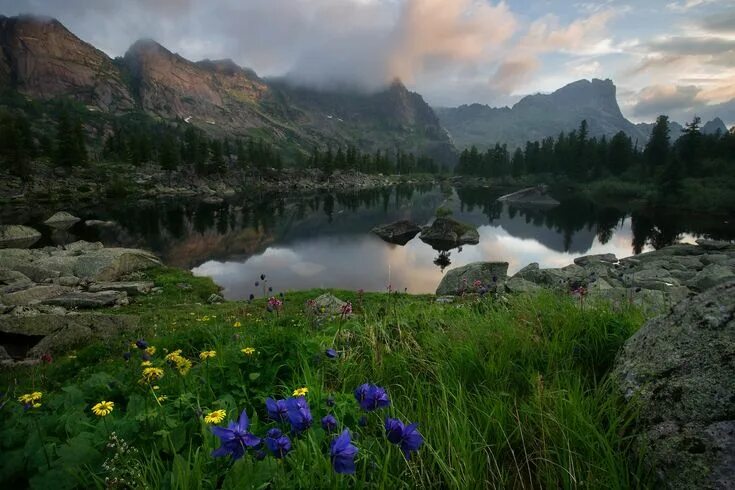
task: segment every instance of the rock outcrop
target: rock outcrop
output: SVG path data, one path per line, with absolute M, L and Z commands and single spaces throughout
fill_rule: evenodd
M 545 184 L 527 188 L 499 197 L 496 201 L 504 202 L 518 206 L 538 207 L 547 208 L 557 206 L 561 203 L 548 194 L 548 188 Z
M 423 241 L 438 250 L 449 250 L 467 244 L 475 244 L 479 243 L 479 233 L 474 227 L 457 221 L 451 218 L 445 217 L 440 217 L 435 219 L 431 225 L 423 229 L 419 237 Z
M 56 213 L 46 220 L 44 222 L 45 224 L 55 228 L 65 229 L 70 227 L 81 220 L 77 217 L 65 211 L 61 211 Z
M 436 296 L 459 295 L 466 293 L 487 291 L 494 290 L 503 284 L 507 278 L 508 262 L 477 262 L 449 270 L 442 279 L 436 291 Z
M 419 226 L 407 220 L 401 220 L 393 223 L 380 226 L 373 228 L 372 232 L 387 242 L 400 245 L 404 245 L 416 236 L 421 230 Z
M 712 288 L 675 306 L 668 314 L 652 319 L 626 342 L 618 358 L 612 375 L 622 395 L 639 406 L 639 442 L 645 446 L 647 461 L 664 487 L 680 490 L 735 488 L 735 280 Z

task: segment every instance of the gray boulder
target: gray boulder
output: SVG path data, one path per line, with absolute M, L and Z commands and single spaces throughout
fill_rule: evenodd
M 639 409 L 639 441 L 647 447 L 646 459 L 664 487 L 675 489 L 718 489 L 735 488 L 735 398 L 735 286 L 735 281 L 716 286 L 697 296 L 680 302 L 666 315 L 652 319 L 627 341 L 617 359 L 612 375 L 625 399 L 635 401 Z
M 424 228 L 419 237 L 424 242 L 439 250 L 447 250 L 461 246 L 465 244 L 475 244 L 479 243 L 479 234 L 475 228 L 471 226 L 446 217 L 441 217 L 435 219 L 431 226 Z
M 0 248 L 25 248 L 29 247 L 38 241 L 41 237 L 41 233 L 31 227 L 18 225 L 0 225 Z
M 529 281 L 518 276 L 514 276 L 505 282 L 505 286 L 507 291 L 513 293 L 531 293 L 542 289 L 542 287 L 533 282 Z
M 140 326 L 137 316 L 126 315 L 80 314 L 59 315 L 55 314 L 39 314 L 31 316 L 0 316 L 0 333 L 13 335 L 3 335 L 0 345 L 12 359 L 37 358 L 46 353 L 59 354 L 95 340 L 104 340 L 114 338 L 121 333 L 132 333 Z
M 207 302 L 210 304 L 217 304 L 222 303 L 225 301 L 223 297 L 221 295 L 213 293 L 208 297 Z
M 319 316 L 329 316 L 342 315 L 343 307 L 348 304 L 330 293 L 325 293 L 315 298 L 315 299 L 312 305 L 307 307 L 307 312 Z
M 590 255 L 576 258 L 574 261 L 575 264 L 581 266 L 586 266 L 591 263 L 600 262 L 608 264 L 612 264 L 617 262 L 617 259 L 615 255 L 611 253 L 603 254 Z
M 500 202 L 506 202 L 518 206 L 541 207 L 554 207 L 560 205 L 559 201 L 551 197 L 548 193 L 548 186 L 542 184 L 534 187 L 527 188 L 508 194 L 501 196 L 496 200 Z
M 728 281 L 735 279 L 735 273 L 732 268 L 724 265 L 715 264 L 713 263 L 705 267 L 700 271 L 688 282 L 688 286 L 698 291 L 703 291 Z
M 47 305 L 59 306 L 70 309 L 75 308 L 87 309 L 98 308 L 120 304 L 124 304 L 127 297 L 126 293 L 122 291 L 117 291 L 85 292 L 79 291 L 77 292 L 70 292 L 44 300 L 43 303 Z
M 474 291 L 474 283 L 479 280 L 482 288 L 493 288 L 505 282 L 507 276 L 508 262 L 477 262 L 449 270 L 442 279 L 435 293 L 437 296 L 456 295 Z
M 400 245 L 404 245 L 418 234 L 422 230 L 419 226 L 407 220 L 401 220 L 393 223 L 380 226 L 373 228 L 372 232 L 380 237 L 387 242 Z
M 0 299 L 1 302 L 7 305 L 32 305 L 38 303 L 44 302 L 50 299 L 71 292 L 70 288 L 57 285 L 38 285 L 3 295 Z
M 68 228 L 72 226 L 81 220 L 77 217 L 65 211 L 61 211 L 56 213 L 49 218 L 44 222 L 45 224 L 55 228 L 64 229 Z
M 155 283 L 148 281 L 122 281 L 120 282 L 107 282 L 91 284 L 87 289 L 90 292 L 115 291 L 121 291 L 127 293 L 128 296 L 133 296 L 142 295 L 150 293 Z
M 27 276 L 17 271 L 4 269 L 0 269 L 0 296 L 31 287 L 33 283 Z

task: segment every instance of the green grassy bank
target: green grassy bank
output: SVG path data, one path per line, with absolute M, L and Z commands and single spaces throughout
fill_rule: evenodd
M 87 347 L 47 364 L 0 373 L 3 388 L 0 430 L 0 480 L 4 488 L 189 488 L 629 488 L 649 486 L 639 455 L 632 450 L 631 414 L 614 395 L 606 376 L 621 345 L 644 321 L 640 311 L 587 305 L 550 292 L 502 299 L 469 297 L 452 304 L 435 304 L 432 297 L 335 291 L 336 296 L 352 302 L 355 315 L 322 320 L 305 312 L 304 304 L 322 291 L 286 292 L 282 310 L 269 313 L 265 299 L 208 306 L 204 300 L 215 288 L 211 281 L 168 269 L 149 273 L 165 292 L 143 298 L 119 312 L 141 315 L 143 330 L 135 335 Z M 236 462 L 210 455 L 219 444 L 203 417 L 214 410 L 225 409 L 224 425 L 246 409 L 251 421 L 250 431 L 260 437 L 278 424 L 267 419 L 264 398 L 287 398 L 300 387 L 308 388 L 307 400 L 314 420 L 311 428 L 292 438 L 292 450 L 281 460 L 269 455 L 259 461 L 252 449 Z M 357 451 L 355 475 L 335 474 L 329 460 L 329 436 L 319 422 L 329 412 L 337 418 L 339 429 L 349 428 Z M 383 420 L 387 415 L 418 424 L 425 442 L 409 461 L 384 435 Z M 361 411 L 352 391 L 366 381 L 386 388 L 391 406 L 367 413 Z M 150 362 L 163 370 L 163 377 L 150 383 L 142 382 L 141 350 L 129 345 L 140 337 L 156 348 Z M 163 357 L 178 349 L 194 365 L 184 376 Z M 42 392 L 41 407 L 25 410 L 17 397 L 36 391 Z M 102 400 L 114 401 L 114 410 L 106 417 L 95 416 L 90 408 Z M 202 351 L 215 351 L 217 356 L 200 361 Z M 339 351 L 334 360 L 324 354 L 328 347 Z M 192 285 L 188 291 L 175 286 L 183 281 Z

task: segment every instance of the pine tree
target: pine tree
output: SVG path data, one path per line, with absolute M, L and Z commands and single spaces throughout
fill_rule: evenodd
M 669 132 L 670 134 L 669 121 L 668 116 L 660 115 L 657 119 L 652 130 L 650 139 L 645 147 L 644 154 L 647 167 L 647 175 L 653 175 L 658 168 L 664 167 L 669 163 L 670 143 Z

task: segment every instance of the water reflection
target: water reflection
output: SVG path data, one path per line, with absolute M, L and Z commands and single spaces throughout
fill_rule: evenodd
M 610 252 L 622 257 L 703 235 L 719 239 L 735 239 L 735 227 L 717 217 L 676 215 L 660 210 L 630 213 L 622 209 L 598 206 L 583 199 L 567 199 L 554 209 L 519 209 L 495 202 L 504 191 L 482 188 L 460 188 L 404 185 L 392 188 L 345 193 L 318 193 L 300 196 L 252 196 L 248 199 L 234 198 L 219 202 L 199 202 L 191 200 L 142 201 L 127 203 L 114 202 L 67 210 L 84 219 L 113 220 L 116 226 L 92 227 L 80 222 L 61 234 L 41 224 L 52 210 L 25 210 L 23 214 L 4 215 L 0 209 L 0 222 L 20 222 L 36 226 L 44 235 L 38 245 L 57 244 L 80 239 L 101 241 L 106 244 L 150 248 L 168 264 L 192 269 L 196 274 L 212 276 L 223 287 L 228 298 L 243 298 L 258 293 L 252 284 L 261 273 L 269 275 L 269 284 L 277 291 L 316 287 L 383 290 L 388 286 L 412 292 L 433 292 L 446 268 L 483 260 L 508 260 L 511 273 L 533 261 L 547 267 L 566 265 L 579 255 Z M 368 231 L 375 226 L 403 219 L 428 225 L 439 206 L 451 208 L 455 219 L 477 225 L 481 243 L 438 253 L 416 237 L 404 246 L 388 244 Z

